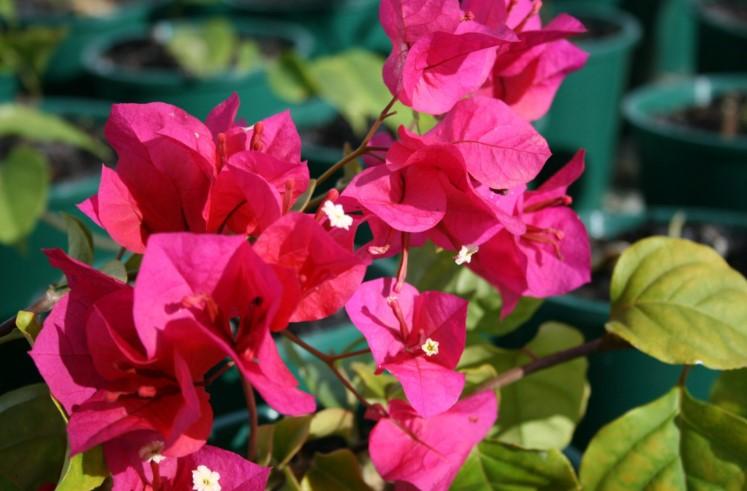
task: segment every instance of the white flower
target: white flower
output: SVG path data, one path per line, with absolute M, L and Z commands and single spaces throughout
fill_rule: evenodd
M 204 465 L 199 465 L 196 469 L 192 471 L 193 486 L 193 490 L 198 491 L 221 491 L 221 487 L 219 483 L 220 475 L 218 472 L 213 471 Z
M 477 253 L 479 249 L 479 247 L 475 245 L 463 245 L 458 253 L 454 258 L 456 265 L 462 265 L 466 263 L 470 263 L 473 255 Z
M 164 447 L 164 442 L 156 440 L 149 443 L 143 446 L 139 451 L 139 455 L 142 460 L 149 463 L 152 462 L 159 464 L 167 458 L 162 454 Z
M 439 342 L 434 340 L 428 337 L 421 347 L 424 353 L 429 357 L 439 354 Z
M 322 211 L 329 219 L 331 227 L 340 228 L 348 231 L 353 222 L 353 218 L 346 214 L 342 205 L 333 203 L 330 199 L 323 203 Z

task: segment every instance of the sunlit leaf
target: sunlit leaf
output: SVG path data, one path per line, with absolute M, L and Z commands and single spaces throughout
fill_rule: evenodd
M 677 364 L 700 364 L 717 369 L 733 369 L 747 366 L 747 280 L 727 264 L 713 249 L 687 240 L 663 237 L 653 237 L 638 242 L 624 252 L 617 263 L 612 277 L 611 290 L 612 311 L 607 329 L 621 337 L 643 352 L 666 363 Z
M 62 476 L 54 491 L 90 491 L 99 487 L 104 481 L 109 474 L 109 472 L 105 463 L 103 451 L 101 447 L 96 447 L 86 452 L 78 454 L 68 459 L 64 468 Z
M 48 164 L 45 156 L 33 148 L 25 146 L 14 147 L 4 162 L 0 162 L 0 243 L 9 244 L 15 243 L 30 233 L 35 227 L 37 221 L 44 211 L 46 207 L 50 178 Z
M 67 213 L 61 213 L 65 222 L 67 231 L 68 248 L 67 252 L 69 256 L 82 262 L 90 264 L 93 262 L 94 248 L 92 234 L 81 220 Z
M 327 454 L 316 454 L 302 482 L 302 488 L 306 491 L 371 491 L 370 487 L 363 481 L 361 467 L 354 454 L 349 449 L 340 449 Z
M 747 418 L 747 369 L 741 369 L 722 372 L 714 384 L 711 394 L 710 399 L 712 403 L 734 414 Z

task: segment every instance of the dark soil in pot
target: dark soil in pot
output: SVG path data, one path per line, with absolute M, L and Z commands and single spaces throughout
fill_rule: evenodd
M 716 0 L 704 5 L 705 9 L 710 12 L 721 17 L 731 19 L 731 21 L 741 23 L 747 25 L 747 3 L 742 0 Z
M 670 123 L 720 134 L 727 138 L 737 136 L 747 136 L 747 93 L 741 92 L 732 92 L 714 97 L 707 105 L 691 106 L 662 117 L 664 121 Z
M 139 72 L 151 70 L 172 71 L 188 75 L 180 65 L 178 61 L 169 51 L 165 45 L 156 38 L 156 34 L 152 34 L 150 37 L 129 39 L 115 44 L 104 53 L 104 59 L 113 65 L 135 72 Z M 291 47 L 288 43 L 280 39 L 260 37 L 256 38 L 240 37 L 241 41 L 251 41 L 257 44 L 264 59 L 272 59 L 277 57 L 283 52 Z
M 649 220 L 637 228 L 612 239 L 592 239 L 592 282 L 575 291 L 572 295 L 594 300 L 607 301 L 609 297 L 610 284 L 615 264 L 621 253 L 628 247 L 639 240 L 656 235 L 668 235 L 670 225 L 659 221 Z M 685 239 L 691 240 L 714 248 L 735 269 L 747 276 L 747 233 L 743 228 L 699 222 L 685 222 L 682 226 L 680 236 Z
M 620 25 L 595 17 L 586 17 L 582 15 L 578 16 L 578 18 L 588 30 L 585 33 L 572 37 L 572 41 L 593 40 L 598 40 L 610 37 L 618 34 L 621 30 Z

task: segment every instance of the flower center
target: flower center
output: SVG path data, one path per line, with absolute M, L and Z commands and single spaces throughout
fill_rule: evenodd
M 454 260 L 457 265 L 467 264 L 471 263 L 472 256 L 478 252 L 479 247 L 475 245 L 463 245 L 456 256 L 454 256 Z
M 554 252 L 558 259 L 563 260 L 563 257 L 560 248 L 560 243 L 564 238 L 564 232 L 560 230 L 552 228 L 542 228 L 531 225 L 527 225 L 527 232 L 521 237 L 527 240 L 542 244 L 548 244 L 553 248 Z
M 204 465 L 200 465 L 192 471 L 193 487 L 193 491 L 221 491 L 221 486 L 219 482 L 221 475 L 217 472 L 213 471 Z
M 141 459 L 145 462 L 159 464 L 167 458 L 162 454 L 164 448 L 164 441 L 155 440 L 145 445 L 139 450 L 138 454 Z
M 439 342 L 434 340 L 428 337 L 421 346 L 422 351 L 429 357 L 436 356 L 439 352 Z

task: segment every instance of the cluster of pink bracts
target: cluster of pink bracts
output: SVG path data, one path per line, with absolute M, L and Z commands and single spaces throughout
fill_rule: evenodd
M 447 489 L 472 447 L 484 437 L 497 418 L 497 400 L 491 391 L 462 398 L 465 379 L 455 368 L 465 346 L 467 301 L 442 292 L 419 292 L 401 276 L 363 282 L 367 266 L 375 259 L 399 254 L 428 240 L 455 253 L 455 261 L 473 269 L 501 290 L 506 315 L 523 295 L 542 297 L 564 293 L 589 280 L 590 253 L 586 231 L 568 205 L 567 187 L 583 172 L 583 153 L 535 190 L 526 190 L 551 154 L 546 143 L 528 121 L 544 115 L 563 76 L 584 64 L 585 55 L 563 39 L 584 29 L 573 17 L 561 16 L 542 28 L 535 0 L 382 0 L 381 18 L 394 47 L 384 69 L 384 80 L 398 99 L 415 110 L 439 115 L 439 124 L 422 137 L 401 127 L 397 140 L 377 134 L 376 145 L 389 151 L 369 154 L 366 167 L 341 194 L 331 191 L 314 215 L 291 210 L 309 185 L 309 170 L 301 158 L 301 139 L 287 111 L 245 128 L 235 122 L 239 101 L 234 95 L 213 110 L 204 124 L 175 107 L 163 103 L 114 105 L 105 133 L 120 157 L 115 171 L 104 166 L 98 194 L 80 208 L 127 250 L 145 254 L 134 286 L 117 281 L 55 250 L 47 252 L 51 262 L 66 274 L 70 290 L 49 315 L 31 353 L 53 394 L 69 415 L 69 448 L 73 455 L 102 444 L 116 490 L 263 490 L 270 471 L 224 450 L 205 445 L 214 418 L 204 386 L 206 373 L 229 357 L 268 405 L 287 416 L 313 413 L 316 399 L 302 391 L 278 354 L 272 335 L 292 323 L 324 319 L 343 307 L 367 340 L 378 369 L 390 371 L 402 384 L 407 400 L 369 407 L 368 416 L 378 420 L 370 436 L 369 455 L 383 478 L 428 490 Z M 365 223 L 374 240 L 356 249 L 355 233 Z

